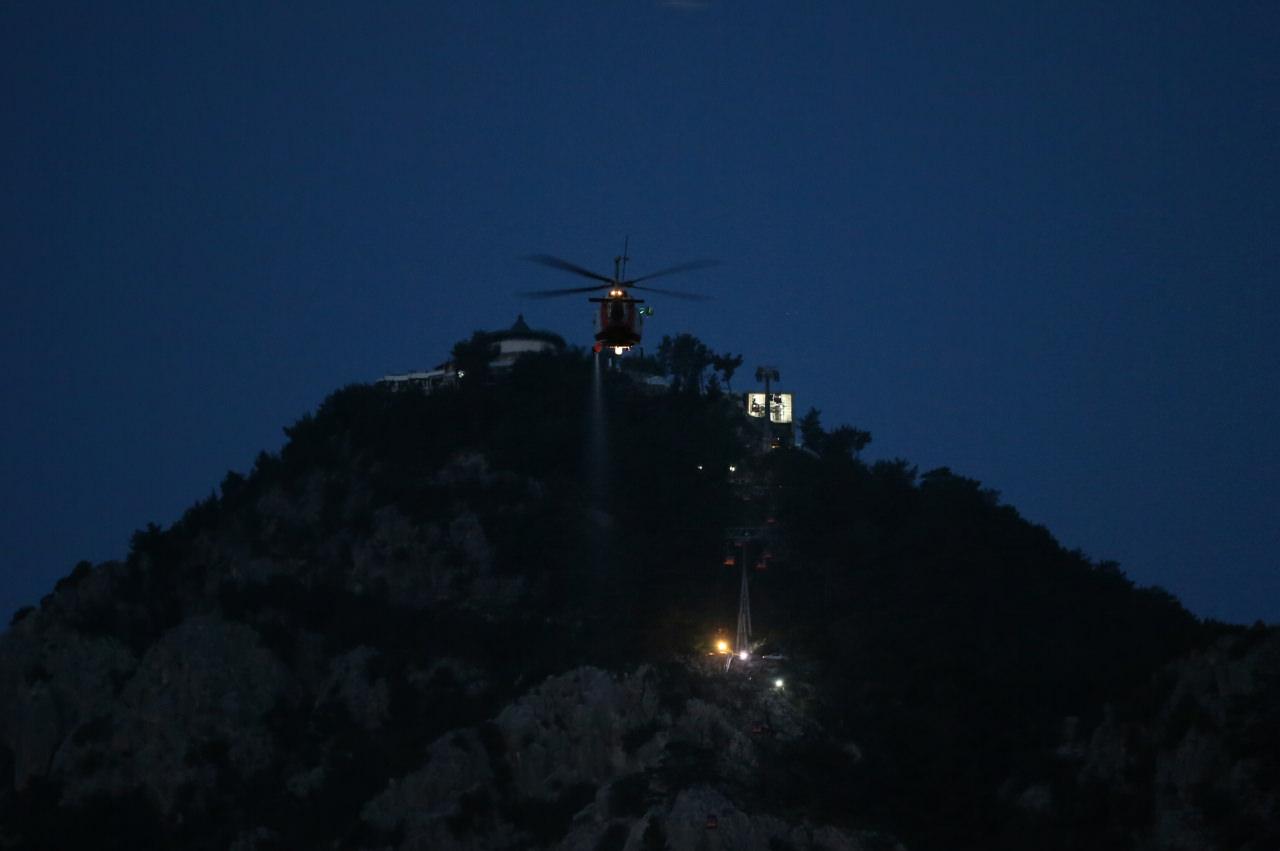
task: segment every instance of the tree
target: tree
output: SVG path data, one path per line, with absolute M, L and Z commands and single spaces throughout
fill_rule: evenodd
M 824 442 L 823 455 L 840 455 L 851 458 L 855 456 L 871 442 L 871 433 L 846 425 L 842 425 L 825 435 Z
M 703 387 L 702 377 L 705 370 L 712 363 L 713 357 L 707 346 L 692 334 L 682 333 L 673 338 L 665 335 L 657 351 L 658 360 L 663 364 L 665 372 L 673 378 L 673 387 L 691 392 L 699 392 Z
M 826 434 L 821 425 L 820 418 L 820 410 L 811 406 L 804 416 L 798 421 L 797 426 L 802 438 L 803 446 L 807 449 L 822 454 L 825 443 Z
M 451 353 L 454 367 L 468 384 L 483 384 L 490 374 L 490 365 L 495 353 L 488 334 L 482 331 L 475 331 L 469 340 L 456 342 Z
M 732 393 L 731 379 L 736 370 L 743 362 L 744 358 L 742 354 L 734 355 L 727 352 L 721 355 L 713 355 L 711 363 L 714 369 L 723 375 L 725 387 Z

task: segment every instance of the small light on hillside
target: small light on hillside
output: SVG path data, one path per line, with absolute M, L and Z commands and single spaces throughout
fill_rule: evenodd
M 782 689 L 784 686 L 784 680 L 780 678 L 774 680 L 774 685 L 775 689 Z
M 723 653 L 729 653 L 730 651 L 729 645 L 727 641 L 722 639 L 716 642 L 716 648 L 718 652 Z

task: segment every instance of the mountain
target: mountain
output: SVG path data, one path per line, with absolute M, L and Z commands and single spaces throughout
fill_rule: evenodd
M 171 526 L 137 531 L 124 561 L 77 565 L 36 608 L 17 613 L 0 646 L 0 848 L 684 849 L 1268 849 L 1280 847 L 1280 637 L 1273 629 L 1200 622 L 1163 590 L 1134 588 L 1118 568 L 1068 551 L 978 483 L 941 468 L 921 474 L 906 462 L 861 462 L 862 433 L 806 423 L 811 449 L 759 450 L 760 437 L 735 400 L 682 364 L 674 389 L 598 365 L 578 351 L 522 357 L 508 372 L 477 369 L 433 394 L 360 385 L 341 389 L 292 427 L 279 455 L 264 454 Z M 716 637 L 733 637 L 743 567 L 750 579 L 754 640 L 746 663 L 717 652 Z M 673 372 L 672 364 L 638 361 L 640 370 Z

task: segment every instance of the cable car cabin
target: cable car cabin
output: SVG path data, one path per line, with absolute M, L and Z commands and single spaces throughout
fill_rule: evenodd
M 707 830 L 714 830 L 718 829 L 718 817 L 715 815 L 707 815 L 705 825 Z
M 630 298 L 622 289 L 610 290 L 608 297 L 588 299 L 591 302 L 600 304 L 595 317 L 595 343 L 593 350 L 599 353 L 602 349 L 611 348 L 618 355 L 640 343 L 644 316 L 652 314 L 650 309 L 636 306 L 643 304 L 643 300 Z

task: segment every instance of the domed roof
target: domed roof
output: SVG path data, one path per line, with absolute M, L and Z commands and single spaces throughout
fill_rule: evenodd
M 514 324 L 506 330 L 491 332 L 488 335 L 489 340 L 494 343 L 518 340 L 528 340 L 548 343 L 560 348 L 564 348 L 565 342 L 561 336 L 550 331 L 531 329 L 524 319 L 523 314 L 519 314 Z

